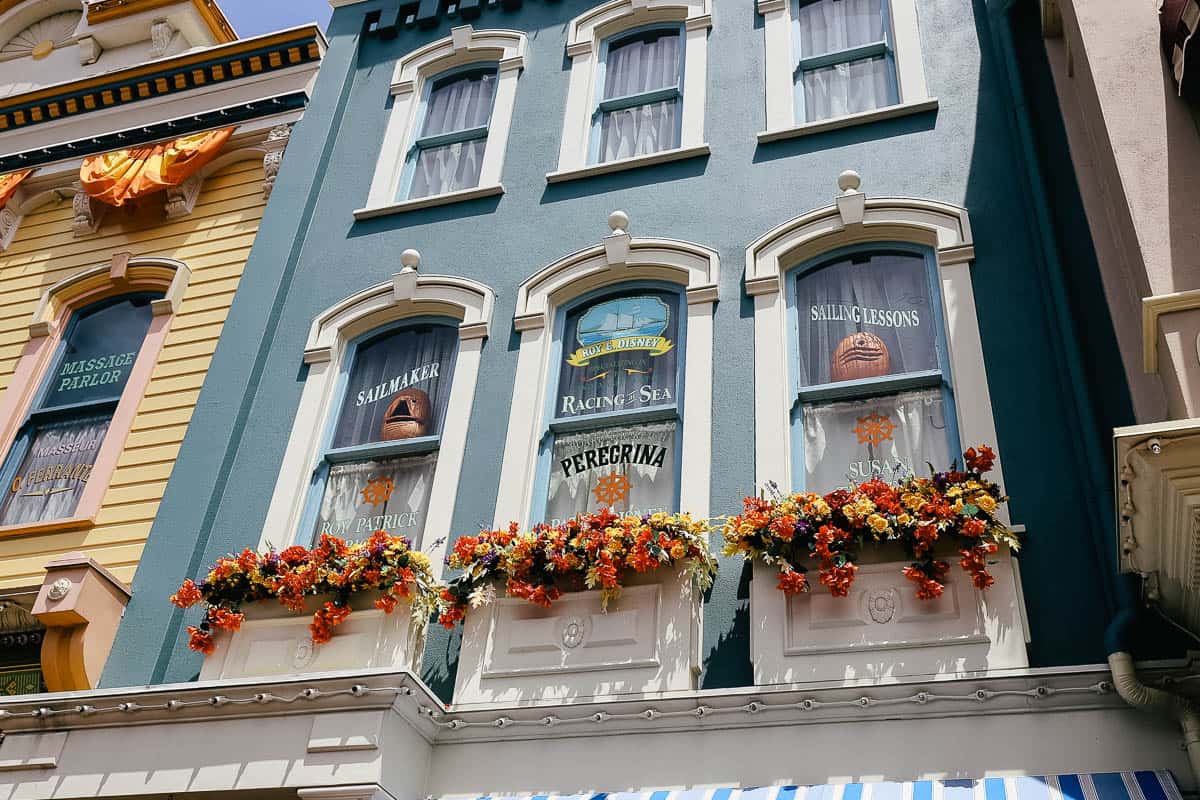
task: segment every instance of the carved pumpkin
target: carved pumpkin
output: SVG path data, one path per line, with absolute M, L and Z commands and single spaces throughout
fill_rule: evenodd
M 388 441 L 412 438 L 427 435 L 432 417 L 432 408 L 430 398 L 425 391 L 415 388 L 409 388 L 399 392 L 395 397 L 385 413 L 380 433 L 382 441 Z
M 890 373 L 890 356 L 884 341 L 874 334 L 867 332 L 856 332 L 846 337 L 839 343 L 832 356 L 831 365 L 831 381 L 836 382 L 882 376 Z

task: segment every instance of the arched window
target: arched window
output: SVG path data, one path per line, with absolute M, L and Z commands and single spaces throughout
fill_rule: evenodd
M 458 340 L 456 323 L 433 321 L 424 324 L 403 323 L 398 327 L 372 333 L 350 343 L 341 399 L 327 433 L 326 444 L 314 475 L 315 518 L 312 536 L 326 533 L 345 538 L 364 538 L 378 529 L 419 540 L 424 527 L 451 386 Z
M 901 244 L 878 244 L 829 254 L 789 271 L 787 284 L 791 325 L 789 346 L 794 400 L 792 416 L 795 488 L 822 492 L 877 476 L 892 478 L 901 473 L 923 473 L 926 463 L 947 466 L 958 451 L 958 438 L 935 260 L 928 250 Z
M 704 133 L 707 74 L 707 35 L 712 25 L 711 0 L 608 0 L 574 17 L 568 25 L 566 53 L 571 65 L 557 170 L 546 176 L 551 183 L 708 154 Z
M 74 313 L 0 471 L 0 485 L 5 489 L 0 505 L 0 526 L 35 525 L 74 517 L 116 410 L 155 314 L 151 304 L 163 294 L 143 292 L 102 300 Z
M 674 511 L 678 505 L 679 451 L 681 428 L 685 324 L 679 310 L 686 307 L 679 288 L 643 284 L 615 287 L 576 301 L 558 312 L 546 425 L 541 448 L 540 482 L 546 491 L 535 493 L 535 505 L 544 497 L 545 509 L 532 508 L 531 519 L 556 523 L 580 513 L 607 507 L 621 513 L 643 514 Z
M 606 39 L 602 44 L 600 57 L 598 103 L 594 117 L 590 162 L 600 163 L 650 154 L 679 147 L 680 140 L 684 54 L 682 24 L 639 29 Z
M 419 115 L 418 134 L 408 154 L 405 179 L 398 200 L 423 198 L 477 187 L 479 180 L 495 96 L 497 69 L 495 64 L 471 66 L 442 75 L 429 82 Z
M 449 36 L 430 43 L 404 56 L 395 66 L 390 90 L 392 97 L 387 126 L 365 207 L 353 212 L 360 219 L 502 194 L 501 175 L 515 102 L 518 78 L 524 66 L 528 39 L 524 33 L 507 30 L 474 30 L 469 24 L 452 28 Z
M 929 95 L 925 77 L 915 0 L 757 0 L 757 12 L 763 16 L 766 129 L 757 135 L 760 143 L 935 109 L 938 101 Z
M 302 392 L 260 540 L 261 547 L 304 542 L 324 531 L 354 540 L 380 529 L 411 537 L 440 568 L 445 539 L 449 536 L 484 342 L 488 336 L 495 299 L 490 287 L 455 276 L 418 274 L 419 253 L 407 250 L 400 258 L 406 266 L 389 281 L 365 289 L 333 305 L 315 319 L 302 357 L 307 368 Z
M 518 289 L 514 325 L 520 340 L 494 526 L 560 519 L 601 507 L 637 512 L 665 509 L 708 517 L 710 495 L 713 314 L 718 295 L 720 262 L 717 252 L 691 242 L 629 235 L 629 217 L 619 210 L 608 217 L 612 232 L 597 244 L 566 256 L 527 278 Z

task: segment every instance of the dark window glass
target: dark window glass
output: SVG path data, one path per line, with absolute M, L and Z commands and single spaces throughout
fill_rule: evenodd
M 938 369 L 936 322 L 931 309 L 927 268 L 923 257 L 900 253 L 878 253 L 867 256 L 843 259 L 798 276 L 795 283 L 798 332 L 799 383 L 801 387 Z
M 333 447 L 339 448 L 388 441 L 409 439 L 439 434 L 449 395 L 459 331 L 450 326 L 430 325 L 403 329 L 382 335 L 360 346 L 350 373 L 344 402 L 334 434 Z
M 82 311 L 74 320 L 57 367 L 49 378 L 48 391 L 40 407 L 45 408 L 119 399 L 147 332 L 152 317 L 150 296 L 142 295 L 127 298 L 89 310 Z
M 554 413 L 558 418 L 672 405 L 676 403 L 679 299 L 675 293 L 646 291 L 630 295 L 605 299 L 573 310 L 566 316 L 560 371 Z

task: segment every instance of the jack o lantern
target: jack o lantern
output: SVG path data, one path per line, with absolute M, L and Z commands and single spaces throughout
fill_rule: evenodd
M 884 341 L 874 334 L 867 332 L 856 332 L 847 336 L 839 343 L 832 356 L 831 365 L 831 381 L 836 382 L 882 376 L 890 373 L 890 355 Z
M 413 438 L 426 435 L 429 430 L 432 414 L 431 402 L 427 393 L 421 389 L 409 388 L 398 393 L 386 410 L 380 432 L 381 440 L 388 441 Z

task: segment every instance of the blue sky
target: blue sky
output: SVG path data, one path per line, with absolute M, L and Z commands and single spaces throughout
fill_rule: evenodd
M 241 38 L 249 37 L 315 21 L 324 29 L 332 12 L 328 0 L 219 0 L 219 4 Z

